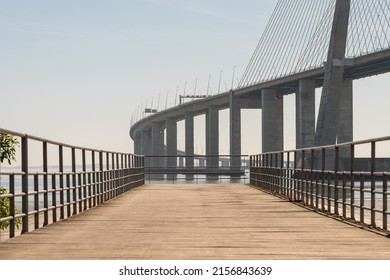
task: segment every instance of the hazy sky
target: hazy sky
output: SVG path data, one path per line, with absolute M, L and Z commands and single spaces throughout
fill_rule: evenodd
M 197 93 L 206 94 L 208 78 L 211 73 L 211 92 L 217 92 L 219 75 L 223 71 L 222 88 L 230 87 L 234 64 L 237 79 L 245 69 L 277 1 L 244 0 L 240 1 L 202 0 L 71 0 L 64 1 L 41 0 L 0 0 L 0 100 L 1 110 L 0 127 L 81 146 L 120 151 L 133 151 L 133 145 L 128 133 L 132 115 L 143 102 L 154 100 L 155 105 L 161 92 L 160 108 L 164 106 L 166 91 L 170 92 L 169 103 L 173 103 L 177 86 L 181 94 L 187 81 L 186 91 L 192 93 L 197 78 Z M 386 121 L 387 117 L 389 74 L 355 82 L 355 139 L 389 135 L 390 129 Z M 260 119 L 258 125 L 252 120 L 261 116 L 260 110 L 243 113 L 243 153 L 260 152 Z M 286 97 L 286 148 L 293 148 L 295 141 L 294 112 L 294 97 Z M 228 153 L 227 127 L 221 126 L 221 153 Z M 195 125 L 199 132 L 197 138 L 197 151 L 202 153 L 203 146 L 201 122 L 199 118 Z M 221 113 L 221 122 L 225 122 L 228 112 Z

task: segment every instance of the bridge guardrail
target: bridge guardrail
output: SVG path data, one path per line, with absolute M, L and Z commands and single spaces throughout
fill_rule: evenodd
M 380 138 L 329 146 L 287 151 L 267 153 L 250 156 L 250 184 L 272 193 L 313 208 L 319 211 L 330 213 L 344 219 L 349 220 L 389 233 L 389 224 L 388 217 L 390 213 L 388 208 L 389 200 L 388 180 L 390 175 L 390 137 Z
M 9 134 L 17 138 L 20 144 L 17 150 L 17 158 L 16 165 L 6 166 L 1 166 L 0 173 L 0 186 L 7 191 L 0 195 L 0 202 L 9 204 L 9 214 L 0 216 L 0 223 L 7 223 L 6 230 L 0 230 L 0 240 L 10 238 L 70 217 L 107 201 L 131 189 L 144 184 L 144 157 L 131 154 L 98 150 L 74 146 L 12 131 L 0 129 L 0 133 Z M 17 226 L 21 221 L 21 227 Z

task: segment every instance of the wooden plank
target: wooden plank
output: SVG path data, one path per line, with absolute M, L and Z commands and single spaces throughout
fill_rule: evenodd
M 323 216 L 293 204 L 244 185 L 229 185 L 145 185 L 129 192 L 109 202 L 65 220 L 0 243 L 0 259 L 274 259 L 390 259 L 390 239 Z

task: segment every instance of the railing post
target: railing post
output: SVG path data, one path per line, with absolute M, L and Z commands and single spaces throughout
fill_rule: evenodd
M 53 223 L 57 222 L 57 200 L 56 196 L 57 192 L 56 178 L 56 174 L 52 174 L 51 185 L 52 203 L 52 221 Z
M 113 182 L 113 187 L 114 197 L 116 197 L 117 196 L 119 192 L 118 183 L 118 175 L 119 171 L 118 158 L 118 154 L 116 153 L 112 153 L 112 164 Z
M 338 188 L 339 182 L 339 177 L 338 173 L 339 169 L 339 147 L 337 146 L 335 146 L 334 173 L 334 213 L 337 215 L 339 215 L 339 186 Z
M 295 149 L 294 153 L 293 174 L 293 183 L 292 187 L 293 191 L 293 200 L 297 200 L 297 168 L 297 152 Z
M 28 167 L 28 136 L 26 135 L 22 137 L 21 142 L 21 156 L 22 166 L 21 166 L 23 174 L 22 177 L 22 191 L 24 194 L 22 198 L 22 212 L 24 215 L 22 221 L 22 233 L 27 233 L 29 230 L 29 209 L 28 200 L 29 196 L 28 181 L 29 172 Z
M 324 196 L 325 194 L 325 173 L 326 155 L 326 151 L 323 147 L 321 150 L 321 187 L 321 210 L 324 211 L 325 211 L 325 200 Z
M 360 196 L 360 222 L 364 223 L 365 218 L 364 216 L 365 206 L 364 189 L 364 185 L 365 181 L 364 174 L 362 171 L 360 174 L 360 190 L 359 188 Z
M 76 169 L 76 151 L 74 147 L 72 147 L 72 183 L 73 193 L 72 191 L 73 197 L 72 205 L 73 211 L 73 215 L 76 215 L 78 211 L 77 206 L 77 185 L 76 178 L 77 180 Z
M 112 190 L 112 197 L 116 197 L 117 193 L 116 182 L 116 170 L 117 166 L 115 164 L 115 153 L 111 153 L 112 170 L 111 184 Z
M 111 153 L 111 169 L 108 169 L 110 174 L 110 195 L 108 199 L 106 200 L 108 200 L 115 197 L 115 163 L 114 159 L 115 157 L 114 153 Z
M 287 152 L 287 160 L 286 165 L 287 175 L 286 173 L 287 177 L 287 196 L 290 200 L 291 198 L 291 177 L 290 172 L 291 174 L 290 167 L 290 152 Z
M 314 206 L 314 199 L 317 195 L 317 190 L 316 188 L 316 192 L 314 195 L 314 188 L 313 184 L 315 184 L 317 187 L 317 173 L 314 173 L 315 152 L 315 150 L 313 149 L 311 149 L 310 170 L 310 204 L 313 208 Z
M 145 181 L 145 169 L 144 164 L 145 158 L 142 156 L 140 159 L 140 163 L 141 161 L 139 168 L 143 169 L 143 175 L 144 173 L 142 183 L 143 185 Z
M 353 144 L 352 143 L 350 147 L 351 151 L 350 153 L 351 158 L 350 177 L 350 182 L 351 194 L 350 198 L 351 208 L 351 219 L 354 220 L 355 220 L 355 205 L 354 207 L 355 201 L 355 189 L 354 191 L 355 185 L 355 177 L 354 179 L 355 173 L 354 175 L 355 167 L 355 145 Z
M 285 188 L 284 171 L 284 153 L 282 152 L 280 152 L 280 169 L 279 173 L 280 181 L 280 188 L 279 193 L 285 195 Z
M 103 197 L 105 190 L 105 182 L 103 166 L 103 151 L 99 151 L 99 179 L 98 195 L 97 204 L 99 204 L 103 202 Z
M 105 175 L 105 187 L 106 193 L 104 197 L 104 202 L 110 199 L 111 199 L 111 178 L 110 165 L 110 161 L 109 157 L 110 155 L 107 151 L 106 154 L 106 158 Z
M 118 153 L 115 153 L 116 168 L 115 173 L 115 182 L 116 192 L 116 196 L 120 195 L 121 193 L 120 174 L 121 173 L 119 155 Z
M 87 210 L 87 183 L 86 164 L 86 153 L 85 149 L 82 149 L 82 169 L 83 173 L 82 178 L 82 186 L 81 190 L 82 196 L 82 200 L 80 204 L 80 208 L 83 207 L 83 211 Z
M 133 187 L 131 173 L 130 165 L 131 159 L 131 154 L 127 154 L 125 158 L 126 158 L 126 166 L 125 164 L 126 170 L 126 179 L 127 189 L 125 190 L 129 190 Z
M 375 196 L 375 183 L 376 159 L 376 143 L 377 142 L 373 141 L 371 143 L 371 170 L 370 174 L 371 184 L 371 214 L 370 212 L 371 220 L 371 224 L 374 228 L 376 226 L 375 215 L 375 209 L 376 205 Z
M 89 207 L 93 207 L 97 205 L 97 196 L 96 198 L 97 193 L 96 174 L 96 169 L 95 165 L 96 163 L 95 155 L 95 151 L 91 151 L 92 163 L 92 179 L 90 183 L 91 185 L 92 183 L 92 193 L 91 190 L 89 195 L 90 197 L 90 203 Z
M 383 193 L 382 197 L 383 207 L 382 217 L 383 223 L 383 229 L 387 231 L 388 229 L 387 222 L 388 224 L 388 192 L 387 194 L 388 186 L 388 182 L 387 175 L 385 172 L 383 175 Z
M 14 196 L 10 198 L 10 215 L 14 217 L 10 222 L 9 227 L 9 237 L 12 238 L 15 236 L 15 196 Z M 13 174 L 9 176 L 10 182 L 10 190 L 9 190 L 11 194 L 15 195 L 15 174 L 14 176 Z
M 61 206 L 60 211 L 60 219 L 64 219 L 65 214 L 64 203 L 64 185 L 63 183 L 64 179 L 63 175 L 64 171 L 63 154 L 63 146 L 61 145 L 59 145 L 59 168 L 60 176 L 59 174 L 60 180 L 60 187 L 59 185 L 60 191 L 60 202 Z
M 301 201 L 305 204 L 307 204 L 307 198 L 306 187 L 305 190 L 304 192 L 304 188 L 306 185 L 303 179 L 304 178 L 305 166 L 305 151 L 303 150 L 301 150 L 301 159 L 300 157 L 301 163 L 301 169 L 299 179 L 298 192 L 299 196 L 299 200 L 303 200 Z M 305 193 L 306 195 L 306 200 L 305 197 Z
M 78 207 L 79 212 L 82 212 L 83 210 L 83 202 L 84 198 L 83 193 L 83 189 L 84 185 L 83 180 L 83 174 L 85 174 L 84 164 L 84 160 L 83 151 L 82 154 L 82 172 L 80 173 L 78 173 L 78 196 L 79 200 Z
M 39 227 L 39 189 L 39 179 L 38 174 L 35 174 L 34 177 L 34 229 L 38 229 Z
M 44 174 L 43 181 L 43 188 L 44 194 L 43 192 L 44 206 L 44 210 L 45 208 L 44 215 L 44 220 L 43 224 L 44 226 L 48 225 L 48 200 L 48 159 L 47 142 L 43 142 L 43 148 L 42 146 L 43 152 L 43 170 Z

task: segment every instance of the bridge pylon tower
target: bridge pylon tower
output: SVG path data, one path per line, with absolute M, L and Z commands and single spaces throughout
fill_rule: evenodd
M 348 142 L 353 140 L 352 131 L 352 88 L 351 81 L 344 80 L 344 67 L 346 60 L 345 56 L 346 50 L 351 0 L 337 0 L 336 3 L 327 59 L 325 63 L 325 71 L 323 87 L 318 116 L 315 138 L 315 146 L 331 145 L 339 142 Z

